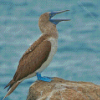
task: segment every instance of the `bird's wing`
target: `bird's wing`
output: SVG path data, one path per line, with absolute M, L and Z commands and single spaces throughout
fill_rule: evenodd
M 30 52 L 31 52 L 41 43 L 47 38 L 51 36 L 49 34 L 45 34 L 43 35 L 36 41 L 31 45 L 23 55 L 20 60 L 19 63 L 25 59 L 23 58 L 26 58 Z
M 46 61 L 49 55 L 51 49 L 51 45 L 50 41 L 47 41 L 44 36 L 43 38 L 42 38 L 31 45 L 31 46 L 25 53 L 20 60 L 19 63 L 17 70 L 13 78 L 15 82 L 16 81 L 20 80 L 26 77 L 34 72 L 39 68 L 40 68 L 42 64 Z

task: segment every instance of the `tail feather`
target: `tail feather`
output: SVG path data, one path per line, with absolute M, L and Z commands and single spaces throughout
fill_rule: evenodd
M 11 80 L 5 88 L 9 86 L 10 86 L 9 89 L 8 93 L 6 95 L 3 99 L 3 100 L 13 92 L 20 83 L 21 82 L 16 82 L 12 83 Z M 11 81 L 12 84 L 10 84 Z
M 15 82 L 16 81 L 12 80 L 4 87 L 4 89 L 8 87 L 9 86 L 10 86 L 8 90 L 10 89 L 10 88 Z

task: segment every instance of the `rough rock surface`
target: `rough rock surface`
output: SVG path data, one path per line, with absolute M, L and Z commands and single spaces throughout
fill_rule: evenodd
M 30 87 L 28 97 L 27 95 L 27 100 L 100 100 L 100 86 L 89 82 L 79 82 L 69 81 L 58 78 L 53 78 L 55 79 L 51 82 L 47 82 L 39 81 L 34 82 Z

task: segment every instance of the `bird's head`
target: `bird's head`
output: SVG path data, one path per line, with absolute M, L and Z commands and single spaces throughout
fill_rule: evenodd
M 49 32 L 53 30 L 54 26 L 56 29 L 56 26 L 59 22 L 64 21 L 70 21 L 70 19 L 53 19 L 51 18 L 57 14 L 59 14 L 70 10 L 65 10 L 63 11 L 59 11 L 51 12 L 47 12 L 41 15 L 39 19 L 39 24 L 38 22 L 39 26 L 39 27 L 43 34 L 44 32 L 45 34 L 45 30 L 47 32 L 48 30 Z

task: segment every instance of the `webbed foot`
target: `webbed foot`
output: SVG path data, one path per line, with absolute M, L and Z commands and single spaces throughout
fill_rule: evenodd
M 36 75 L 37 75 L 37 79 L 43 81 L 47 82 L 51 82 L 53 79 L 49 77 L 44 76 L 43 78 L 41 75 L 41 74 L 37 72 Z

